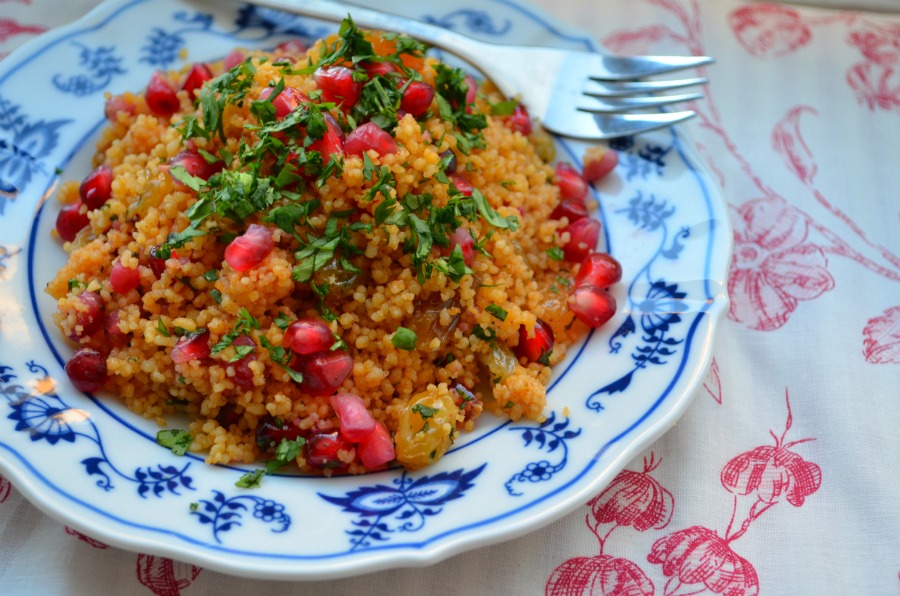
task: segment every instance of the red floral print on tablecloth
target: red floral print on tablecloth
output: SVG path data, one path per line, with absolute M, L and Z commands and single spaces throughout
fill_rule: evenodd
M 750 53 L 759 57 L 768 58 L 784 56 L 809 43 L 813 34 L 798 11 L 786 6 L 770 3 L 756 3 L 739 8 L 730 14 L 730 24 L 741 45 Z
M 110 548 L 106 544 L 90 537 L 70 527 L 66 526 L 65 529 L 66 533 L 77 538 L 82 541 L 91 546 L 95 548 L 101 549 L 105 549 Z
M 877 364 L 900 364 L 900 306 L 895 306 L 885 311 L 883 315 L 870 319 L 864 330 L 864 355 L 868 363 Z
M 11 484 L 8 480 L 1 476 L 0 477 L 0 503 L 6 501 L 10 494 L 11 488 Z
M 157 596 L 180 596 L 181 590 L 189 586 L 201 572 L 202 568 L 186 563 L 177 562 L 167 558 L 158 556 L 139 554 L 137 558 L 136 573 L 138 581 Z
M 827 259 L 821 247 L 808 242 L 808 224 L 790 206 L 778 199 L 760 198 L 748 202 L 733 210 L 734 240 L 734 252 L 728 282 L 728 288 L 731 301 L 728 315 L 730 319 L 743 323 L 752 329 L 768 331 L 782 327 L 796 309 L 799 301 L 812 300 L 835 286 L 834 279 L 827 269 Z
M 859 49 L 863 59 L 849 68 L 846 76 L 847 82 L 856 94 L 858 101 L 872 111 L 877 109 L 900 112 L 900 25 L 890 26 L 879 26 L 863 20 L 861 28 L 851 32 L 848 37 L 848 42 Z

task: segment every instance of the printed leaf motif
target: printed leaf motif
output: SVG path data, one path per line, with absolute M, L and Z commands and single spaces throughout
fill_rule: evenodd
M 624 558 L 615 558 L 609 555 L 600 555 L 593 557 L 576 557 L 566 561 L 554 570 L 545 587 L 545 596 L 653 596 L 655 586 L 638 565 Z
M 890 307 L 882 316 L 869 320 L 863 332 L 864 338 L 864 354 L 866 361 L 872 364 L 900 364 L 900 306 Z
M 90 537 L 70 527 L 66 526 L 65 529 L 66 533 L 77 538 L 95 548 L 101 549 L 105 549 L 110 548 L 105 543 L 101 542 Z
M 710 370 L 703 385 L 707 392 L 717 403 L 722 404 L 722 389 L 721 380 L 719 374 L 719 369 L 717 360 L 713 358 L 710 366 Z
M 179 562 L 163 557 L 139 554 L 137 558 L 136 575 L 139 582 L 157 596 L 180 596 L 182 590 L 190 585 L 202 571 L 201 567 Z
M 14 20 L 3 18 L 0 21 L 0 43 L 4 42 L 12 36 L 23 34 L 37 34 L 46 31 L 46 27 L 38 25 L 23 25 Z
M 634 55 L 651 54 L 651 48 L 656 44 L 666 40 L 683 41 L 683 37 L 677 34 L 666 25 L 658 24 L 631 30 L 621 31 L 606 37 L 603 41 L 603 45 L 613 53 L 626 55 Z
M 804 112 L 817 113 L 814 108 L 807 106 L 796 106 L 790 110 L 786 116 L 777 124 L 773 132 L 772 139 L 773 148 L 784 158 L 787 166 L 801 181 L 807 184 L 811 184 L 817 171 L 817 166 L 813 159 L 812 153 L 806 144 L 800 132 L 800 118 Z
M 11 490 L 11 484 L 8 480 L 1 476 L 0 477 L 0 503 L 6 501 L 10 494 Z

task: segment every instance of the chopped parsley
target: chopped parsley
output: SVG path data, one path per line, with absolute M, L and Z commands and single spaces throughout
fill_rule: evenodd
M 416 404 L 412 406 L 411 411 L 420 415 L 423 419 L 427 419 L 432 417 L 438 412 L 438 408 L 429 407 L 423 404 Z
M 416 348 L 417 337 L 416 333 L 409 329 L 404 327 L 398 327 L 391 339 L 393 345 L 399 349 L 410 351 Z
M 253 329 L 258 330 L 260 327 L 258 320 L 250 315 L 246 308 L 242 307 L 238 315 L 238 320 L 233 329 L 225 335 L 211 349 L 211 355 L 216 355 L 226 348 L 232 345 L 235 339 L 242 335 L 249 335 Z M 246 356 L 253 351 L 253 346 L 248 346 L 240 345 L 235 347 L 236 354 L 228 362 L 234 362 Z
M 235 487 L 242 488 L 259 488 L 261 485 L 261 481 L 266 472 L 265 469 L 260 468 L 243 474 L 235 483 Z
M 560 261 L 564 261 L 564 252 L 562 248 L 558 246 L 554 246 L 547 249 L 547 253 L 549 257 L 553 260 Z
M 505 321 L 508 314 L 506 310 L 499 306 L 495 304 L 490 304 L 484 309 L 493 316 L 501 321 Z
M 156 443 L 171 450 L 173 454 L 181 456 L 185 454 L 189 448 L 193 440 L 192 436 L 188 431 L 176 429 L 166 429 L 158 432 L 156 436 Z
M 265 472 L 271 474 L 292 461 L 299 455 L 306 441 L 302 436 L 294 440 L 283 438 L 275 450 L 275 459 L 267 462 Z
M 157 329 L 162 335 L 170 338 L 171 334 L 160 316 L 157 323 Z

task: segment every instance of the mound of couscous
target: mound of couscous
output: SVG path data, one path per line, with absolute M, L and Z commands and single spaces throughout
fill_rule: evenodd
M 154 73 L 144 93 L 110 97 L 105 108 L 110 124 L 99 141 L 94 170 L 82 181 L 62 184 L 57 231 L 70 257 L 46 290 L 58 301 L 57 325 L 78 349 L 65 368 L 76 387 L 85 391 L 109 390 L 133 411 L 165 426 L 167 415 L 184 410 L 191 420 L 189 428 L 161 430 L 158 441 L 174 450 L 206 451 L 208 463 L 268 461 L 269 472 L 292 461 L 304 472 L 359 473 L 397 462 L 413 470 L 441 458 L 460 432 L 472 429 L 483 410 L 514 419 L 543 420 L 550 369 L 588 325 L 600 326 L 616 309 L 605 288 L 621 276 L 616 261 L 594 250 L 601 224 L 588 216 L 587 186 L 571 167 L 551 167 L 553 143 L 531 121 L 525 109 L 462 72 L 424 56 L 421 44 L 407 37 L 360 32 L 348 19 L 338 34 L 307 49 L 293 42 L 269 52 L 233 52 L 222 63 L 198 64 L 181 73 Z

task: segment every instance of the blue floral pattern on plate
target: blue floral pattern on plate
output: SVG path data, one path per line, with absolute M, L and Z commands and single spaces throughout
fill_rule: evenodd
M 247 469 L 203 465 L 194 453 L 179 458 L 155 444 L 156 423 L 136 418 L 113 397 L 83 395 L 69 384 L 62 367 L 73 350 L 58 334 L 52 321 L 54 303 L 41 289 L 66 258 L 51 233 L 59 206 L 47 197 L 58 180 L 80 179 L 90 167 L 91 146 L 103 117 L 102 90 L 142 89 L 155 68 L 181 68 L 185 49 L 191 61 L 218 60 L 236 46 L 270 48 L 297 35 L 307 42 L 335 29 L 333 25 L 247 6 L 206 3 L 202 12 L 182 0 L 112 0 L 83 20 L 50 34 L 0 65 L 0 302 L 30 306 L 3 314 L 0 332 L 0 426 L 0 470 L 46 510 L 66 521 L 73 519 L 104 541 L 144 552 L 160 552 L 224 572 L 283 579 L 320 579 L 439 559 L 461 550 L 497 542 L 524 527 L 536 528 L 583 501 L 579 495 L 598 491 L 618 473 L 619 464 L 669 427 L 689 403 L 697 371 L 708 363 L 713 329 L 727 302 L 722 288 L 730 245 L 725 208 L 708 176 L 677 134 L 665 132 L 622 141 L 618 189 L 599 188 L 607 247 L 624 262 L 625 280 L 613 289 L 622 308 L 614 320 L 573 347 L 555 371 L 547 397 L 552 409 L 544 422 L 502 422 L 487 416 L 432 468 L 412 473 L 395 468 L 364 477 L 311 478 L 286 475 L 266 476 L 260 489 L 238 489 L 234 483 Z M 593 48 L 591 39 L 513 1 L 460 0 L 450 9 L 433 0 L 384 0 L 392 10 L 496 42 Z M 557 153 L 577 162 L 587 145 L 560 140 Z M 110 34 L 114 29 L 136 32 L 125 40 Z M 60 72 L 61 57 L 69 57 L 72 71 Z

